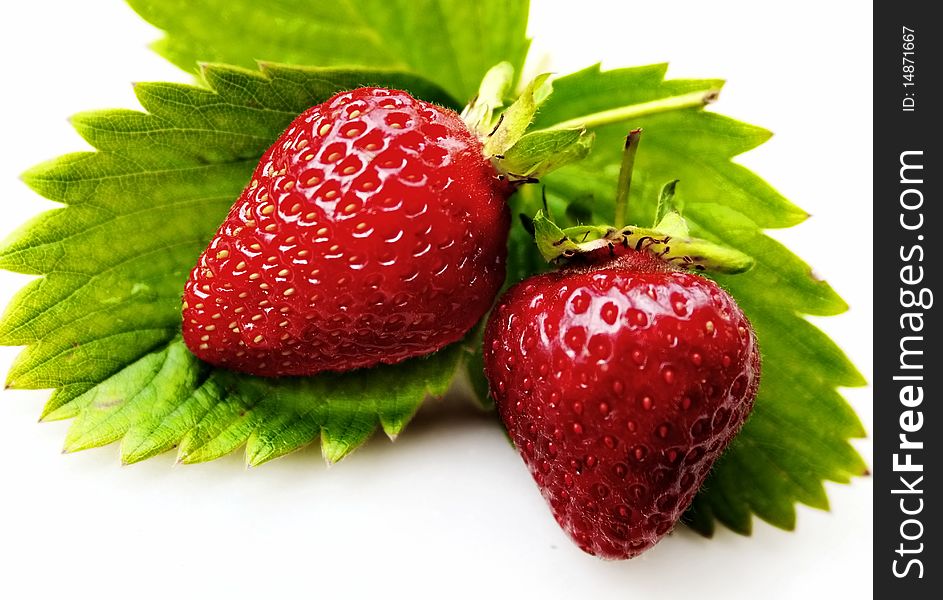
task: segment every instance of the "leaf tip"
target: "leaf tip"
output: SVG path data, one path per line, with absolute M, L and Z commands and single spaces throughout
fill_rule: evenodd
M 214 64 L 207 61 L 198 61 L 196 69 L 197 75 L 201 80 L 212 88 L 211 80 Z
M 7 374 L 4 384 L 4 390 L 12 390 L 19 389 L 17 378 L 18 373 L 15 370 L 15 363 L 10 369 Z
M 154 453 L 150 452 L 145 448 L 139 445 L 138 447 L 128 451 L 122 451 L 120 456 L 121 466 L 127 466 L 141 462 L 154 455 Z
M 48 174 L 51 165 L 51 161 L 34 165 L 21 173 L 19 178 L 27 187 L 36 192 L 41 193 L 43 179 L 42 175 Z
M 247 471 L 253 468 L 258 467 L 270 460 L 270 453 L 261 451 L 250 452 L 247 447 L 244 459 L 245 464 L 245 468 Z
M 332 467 L 343 459 L 349 452 L 349 450 L 345 450 L 337 447 L 326 448 L 322 446 L 322 455 L 328 468 Z
M 395 442 L 403 431 L 411 419 L 411 415 L 405 418 L 392 419 L 380 418 L 380 427 L 386 436 L 393 442 Z M 426 399 L 430 399 L 428 393 Z
M 59 406 L 50 402 L 43 409 L 39 418 L 39 422 L 48 423 L 75 417 L 77 413 L 75 409 L 77 408 L 70 403 Z
M 690 526 L 691 529 L 704 538 L 709 540 L 714 538 L 716 531 L 712 521 L 710 526 L 702 527 L 698 527 Z
M 348 443 L 338 440 L 332 440 L 322 432 L 321 445 L 321 454 L 329 468 L 342 460 L 352 452 L 359 444 L 352 445 Z

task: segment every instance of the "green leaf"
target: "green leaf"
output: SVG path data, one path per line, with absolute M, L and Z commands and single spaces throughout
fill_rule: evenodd
M 181 289 L 190 269 L 247 181 L 261 154 L 300 112 L 342 90 L 368 84 L 397 87 L 442 104 L 454 104 L 443 89 L 415 75 L 385 71 L 305 68 L 266 64 L 258 72 L 222 65 L 204 65 L 203 78 L 209 87 L 161 83 L 139 83 L 134 90 L 147 112 L 112 110 L 83 113 L 72 119 L 76 130 L 98 151 L 68 155 L 30 169 L 22 178 L 39 193 L 66 206 L 43 213 L 0 244 L 0 268 L 40 275 L 14 298 L 0 323 L 0 344 L 26 346 L 9 371 L 7 385 L 20 388 L 57 388 L 43 413 L 44 420 L 74 418 L 64 446 L 69 452 L 120 441 L 123 462 L 135 462 L 179 446 L 182 462 L 213 460 L 247 443 L 248 463 L 261 464 L 320 438 L 326 459 L 336 461 L 364 442 L 379 425 L 393 438 L 401 432 L 425 396 L 444 394 L 463 354 L 456 346 L 432 357 L 344 376 L 327 375 L 303 380 L 262 381 L 211 369 L 194 358 L 179 340 Z
M 74 404 L 81 409 L 66 435 L 65 450 L 69 452 L 105 445 L 118 440 L 139 420 L 141 414 L 151 415 L 156 414 L 167 405 L 174 405 L 187 398 L 196 385 L 200 374 L 201 366 L 183 344 L 175 343 L 158 352 L 151 353 L 96 386 L 74 400 Z
M 731 292 L 755 326 L 763 355 L 763 375 L 754 413 L 723 458 L 718 462 L 685 518 L 689 525 L 707 536 L 713 532 L 715 519 L 736 531 L 749 534 L 752 514 L 788 530 L 795 526 L 795 502 L 827 509 L 823 480 L 846 482 L 853 476 L 866 473 L 866 465 L 847 440 L 865 435 L 860 421 L 835 388 L 865 384 L 861 375 L 830 339 L 804 319 L 804 315 L 834 315 L 848 307 L 826 282 L 813 278 L 811 268 L 762 230 L 796 225 L 808 216 L 750 171 L 730 159 L 766 141 L 767 131 L 702 109 L 698 93 L 711 100 L 722 82 L 711 80 L 664 80 L 666 65 L 604 71 L 597 66 L 554 80 L 554 92 L 538 112 L 535 125 L 550 131 L 583 123 L 598 136 L 588 159 L 566 166 L 543 179 L 549 206 L 565 227 L 565 204 L 576 203 L 592 210 L 591 223 L 611 222 L 624 137 L 630 129 L 641 127 L 645 134 L 636 158 L 628 222 L 650 223 L 657 214 L 664 182 L 680 179 L 673 202 L 682 207 L 692 235 L 734 248 L 754 258 L 755 267 L 743 275 L 714 277 Z M 520 196 L 515 208 L 533 215 L 542 205 L 533 194 Z M 533 264 L 533 260 L 517 258 L 517 264 Z
M 258 60 L 324 66 L 358 65 L 414 72 L 436 82 L 464 104 L 473 96 L 484 74 L 495 64 L 508 60 L 519 74 L 529 46 L 526 31 L 529 2 L 520 0 L 462 2 L 442 0 L 338 0 L 327 3 L 314 0 L 280 0 L 265 2 L 214 0 L 191 2 L 184 0 L 128 0 L 132 8 L 153 25 L 166 31 L 166 36 L 153 46 L 157 52 L 187 71 L 199 61 L 221 62 L 253 68 Z
M 443 395 L 450 385 L 462 352 L 460 343 L 431 356 L 361 372 L 305 378 L 266 380 L 208 368 L 197 360 L 177 338 L 158 351 L 147 354 L 73 400 L 69 405 L 76 417 L 67 433 L 65 450 L 69 452 L 101 446 L 120 440 L 122 461 L 126 464 L 141 461 L 179 446 L 178 460 L 187 464 L 215 459 L 246 445 L 246 462 L 253 467 L 284 455 L 320 439 L 322 452 L 329 462 L 337 462 L 366 441 L 379 426 L 393 439 L 400 433 L 426 397 Z

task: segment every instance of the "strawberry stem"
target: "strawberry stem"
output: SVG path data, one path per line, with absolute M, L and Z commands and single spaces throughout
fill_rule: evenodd
M 629 132 L 626 138 L 622 159 L 618 181 L 618 185 L 615 200 L 615 205 L 614 224 L 616 228 L 621 228 L 625 223 L 625 218 L 629 197 L 636 153 L 642 130 L 638 128 Z
M 620 123 L 643 116 L 686 108 L 697 108 L 713 103 L 719 96 L 720 88 L 703 91 L 699 91 L 604 111 L 569 120 L 552 125 L 549 129 L 564 129 L 578 127 L 584 127 L 588 129 L 611 124 Z

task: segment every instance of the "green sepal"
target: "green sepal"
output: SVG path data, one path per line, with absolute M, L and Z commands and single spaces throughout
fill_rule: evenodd
M 541 210 L 535 216 L 532 222 L 536 244 L 542 256 L 549 262 L 561 257 L 571 256 L 580 251 L 580 245 L 573 240 L 560 228 Z
M 545 73 L 537 76 L 527 85 L 520 95 L 499 117 L 499 121 L 484 143 L 484 152 L 486 156 L 502 156 L 519 141 L 533 121 L 539 107 L 552 93 L 552 85 L 549 80 L 550 73 Z
M 534 218 L 535 239 L 539 251 L 548 262 L 617 245 L 651 253 L 666 261 L 686 269 L 732 274 L 745 272 L 753 266 L 753 258 L 733 248 L 687 235 L 687 227 L 679 213 L 671 211 L 661 221 L 668 229 L 629 226 L 619 229 L 607 226 L 577 226 L 561 230 L 542 210 Z
M 661 189 L 656 207 L 656 213 L 653 222 L 658 227 L 669 212 L 673 210 L 679 213 L 683 212 L 683 207 L 675 204 L 675 193 L 676 187 L 679 182 L 678 178 L 666 183 Z
M 506 61 L 494 66 L 486 73 L 476 94 L 460 114 L 471 131 L 483 142 L 483 154 L 492 161 L 497 171 L 512 182 L 524 183 L 530 182 L 563 166 L 585 158 L 590 152 L 594 136 L 583 127 L 527 132 L 540 106 L 552 93 L 549 73 L 537 75 L 506 110 L 500 111 L 511 92 L 515 74 L 513 66 Z
M 567 164 L 583 159 L 590 152 L 595 136 L 584 129 L 575 129 L 538 131 L 526 134 L 503 155 L 495 158 L 496 167 L 513 180 L 522 180 L 538 178 Z
M 493 67 L 487 72 L 482 80 L 477 94 L 466 106 L 461 114 L 462 118 L 471 131 L 475 132 L 482 140 L 494 132 L 499 118 L 495 111 L 504 106 L 504 101 L 510 94 L 514 79 L 514 68 L 509 62 L 501 62 Z

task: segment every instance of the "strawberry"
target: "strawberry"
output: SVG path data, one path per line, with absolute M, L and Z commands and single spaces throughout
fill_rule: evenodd
M 659 223 L 664 230 L 598 228 L 599 239 L 583 243 L 591 228 L 579 227 L 570 232 L 556 228 L 540 213 L 535 221 L 538 242 L 547 257 L 571 257 L 563 268 L 527 279 L 508 290 L 490 316 L 484 339 L 485 371 L 499 414 L 558 523 L 583 551 L 609 559 L 632 558 L 652 546 L 673 527 L 690 503 L 714 463 L 743 425 L 753 405 L 760 374 L 759 354 L 754 329 L 730 295 L 713 281 L 681 269 L 677 264 L 739 271 L 749 265 L 749 258 L 688 237 L 673 213 Z M 674 222 L 676 236 L 663 233 Z
M 341 93 L 299 115 L 263 156 L 251 179 L 191 273 L 184 292 L 183 335 L 189 349 L 206 362 L 259 375 L 306 375 L 326 370 L 341 371 L 402 360 L 434 351 L 461 338 L 486 312 L 504 279 L 509 212 L 504 201 L 514 189 L 483 154 L 482 144 L 455 112 L 411 97 L 405 92 L 380 88 L 362 88 Z
M 219 366 L 263 376 L 308 375 L 324 371 L 344 371 L 426 355 L 462 338 L 485 315 L 505 277 L 506 242 L 511 218 L 505 202 L 517 186 L 588 153 L 592 137 L 577 128 L 565 144 L 518 143 L 539 105 L 551 92 L 547 74 L 538 76 L 502 114 L 497 112 L 513 81 L 513 67 L 503 62 L 488 71 L 478 94 L 461 115 L 398 90 L 370 87 L 342 92 L 299 115 L 263 156 L 250 181 L 189 275 L 183 297 L 183 339 L 199 358 Z

